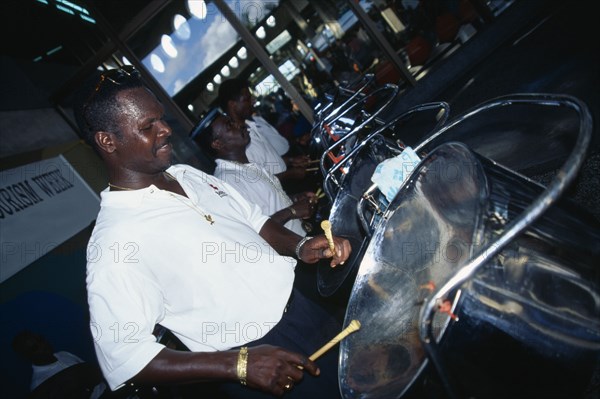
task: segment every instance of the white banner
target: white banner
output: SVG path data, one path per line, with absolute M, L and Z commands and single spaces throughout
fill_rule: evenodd
M 99 197 L 85 182 L 62 155 L 60 156 L 8 170 L 0 171 L 0 282 L 2 282 L 85 228 L 96 218 L 99 210 Z

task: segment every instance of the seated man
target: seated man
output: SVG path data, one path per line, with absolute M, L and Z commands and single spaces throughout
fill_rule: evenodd
M 165 121 L 163 107 L 132 67 L 102 73 L 83 86 L 76 102 L 75 113 L 79 127 L 97 151 L 108 169 L 109 187 L 101 193 L 101 208 L 88 245 L 87 284 L 91 329 L 100 366 L 112 390 L 128 382 L 159 385 L 208 381 L 219 381 L 229 397 L 269 397 L 287 392 L 290 397 L 339 397 L 337 378 L 337 357 L 319 359 L 319 365 L 306 357 L 330 339 L 338 328 L 327 313 L 297 292 L 293 292 L 295 256 L 305 263 L 314 263 L 327 257 L 333 267 L 346 260 L 351 250 L 348 240 L 334 236 L 334 251 L 330 250 L 325 236 L 302 237 L 270 219 L 225 182 L 187 165 L 172 165 L 171 129 Z M 171 331 L 190 351 L 177 351 L 157 343 L 152 332 L 157 323 Z
M 260 165 L 250 162 L 247 157 L 246 150 L 251 141 L 247 126 L 235 123 L 228 115 L 216 114 L 213 121 L 201 132 L 195 138 L 196 142 L 215 158 L 216 164 L 214 175 L 232 186 L 250 202 L 259 205 L 263 213 L 270 216 L 270 218 L 298 234 L 303 236 L 307 234 L 303 229 L 300 220 L 311 217 L 314 212 L 316 200 L 314 193 L 307 192 L 294 195 L 294 202 L 284 191 L 277 177 Z
M 63 351 L 54 352 L 52 345 L 42 336 L 30 331 L 25 330 L 20 332 L 13 338 L 12 345 L 13 351 L 32 363 L 32 374 L 30 387 L 31 393 L 27 398 L 54 398 L 58 399 L 67 398 L 95 399 L 100 397 L 106 389 L 101 373 L 97 366 L 85 362 L 77 356 L 69 352 Z
M 304 179 L 309 160 L 308 156 L 283 157 L 289 151 L 289 142 L 277 130 L 264 119 L 254 114 L 254 106 L 248 83 L 240 79 L 235 78 L 224 81 L 219 87 L 218 102 L 221 109 L 235 122 L 241 125 L 246 124 L 249 128 L 251 140 L 250 144 L 246 149 L 246 154 L 249 160 L 263 167 L 282 181 L 290 179 Z

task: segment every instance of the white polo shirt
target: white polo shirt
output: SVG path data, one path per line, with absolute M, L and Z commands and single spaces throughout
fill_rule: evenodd
M 289 207 L 293 202 L 283 189 L 280 182 L 277 177 L 271 174 L 259 165 L 253 163 L 243 164 L 221 159 L 217 159 L 214 175 L 232 186 L 250 202 L 257 204 L 265 215 L 272 215 L 282 209 Z M 306 234 L 299 219 L 291 219 L 284 226 L 289 229 L 302 236 Z
M 246 156 L 252 162 L 262 166 L 273 175 L 276 175 L 287 170 L 287 167 L 282 157 L 289 149 L 289 143 L 277 130 L 261 117 L 254 116 L 252 120 L 247 120 L 246 123 L 249 129 L 250 139 L 250 143 L 246 149 Z
M 261 212 L 259 207 L 246 201 L 235 189 L 218 179 L 186 165 L 176 165 L 168 169 L 184 189 L 189 199 L 153 186 L 133 191 L 103 191 L 100 212 L 88 246 L 87 283 L 92 333 L 99 363 L 111 388 L 115 389 L 141 371 L 163 348 L 151 333 L 158 322 L 170 330 L 192 351 L 215 351 L 224 350 L 261 338 L 279 321 L 292 289 L 296 260 L 278 255 L 258 233 L 268 218 Z

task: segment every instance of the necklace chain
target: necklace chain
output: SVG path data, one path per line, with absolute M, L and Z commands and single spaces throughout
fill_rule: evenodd
M 132 191 L 135 189 L 120 186 L 113 184 L 109 182 L 108 185 L 112 188 L 120 189 L 121 190 Z
M 190 204 L 182 199 L 178 197 L 178 195 L 174 193 L 169 192 L 170 195 L 177 200 L 190 208 L 198 213 L 212 226 L 215 222 L 211 215 L 203 212 L 194 204 Z
M 136 190 L 136 189 L 120 186 L 108 182 L 108 185 L 113 188 L 119 189 L 121 190 L 132 191 Z M 168 172 L 167 171 L 163 171 L 164 175 L 166 175 L 167 179 L 174 181 L 176 181 L 176 178 Z
M 169 191 L 165 190 L 174 198 L 180 202 L 184 204 L 198 213 L 203 216 L 204 219 L 212 226 L 215 222 L 211 215 L 203 212 L 199 209 L 196 205 L 192 204 L 191 205 L 182 199 L 178 198 L 178 195 Z M 109 182 L 108 185 L 113 188 L 116 188 L 121 190 L 130 191 L 134 191 L 135 189 L 115 185 Z M 171 180 L 177 181 L 177 179 L 169 173 L 165 171 L 166 176 Z

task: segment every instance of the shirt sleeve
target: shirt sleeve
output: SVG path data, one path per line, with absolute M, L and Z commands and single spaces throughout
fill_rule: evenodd
M 115 263 L 105 258 L 111 258 L 109 248 L 105 248 L 106 252 L 98 263 L 92 266 L 92 272 L 88 262 L 88 300 L 90 311 L 90 327 L 99 364 L 112 391 L 118 388 L 141 371 L 165 346 L 158 343 L 152 333 L 156 323 L 163 317 L 162 293 L 156 285 L 141 273 L 135 271 L 139 265 Z
M 280 156 L 284 155 L 288 152 L 290 147 L 287 139 L 279 133 L 280 132 L 263 118 L 258 116 L 253 117 L 254 121 L 255 120 L 257 128 L 261 133 L 266 140 L 270 143 Z

